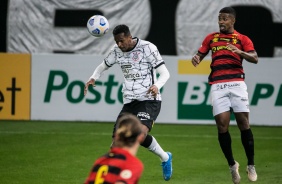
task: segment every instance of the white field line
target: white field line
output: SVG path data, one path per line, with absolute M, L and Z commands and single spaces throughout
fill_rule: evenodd
M 46 135 L 84 135 L 87 133 L 81 132 L 44 132 L 26 131 L 0 131 L 0 135 L 3 134 L 8 134 L 12 135 L 21 134 L 29 134 Z M 196 135 L 172 134 L 151 134 L 155 137 L 168 137 L 187 138 L 217 138 L 217 135 Z M 254 139 L 271 140 L 282 140 L 282 136 L 280 137 L 265 137 L 255 136 L 254 134 Z M 93 133 L 88 133 L 86 134 L 101 136 L 112 136 L 112 133 L 98 132 L 100 133 L 92 132 Z M 231 134 L 232 138 L 240 138 L 240 136 L 232 136 Z

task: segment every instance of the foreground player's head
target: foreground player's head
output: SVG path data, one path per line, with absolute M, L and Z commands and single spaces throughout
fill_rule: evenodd
M 114 39 L 119 48 L 124 52 L 126 52 L 130 50 L 134 47 L 134 45 L 132 41 L 132 37 L 130 32 L 129 27 L 123 24 L 116 26 L 113 31 L 113 33 Z
M 117 123 L 117 127 L 115 135 L 115 146 L 120 147 L 130 147 L 137 143 L 140 144 L 140 139 L 141 141 L 140 135 L 144 135 L 142 133 L 142 126 L 140 121 L 136 116 L 131 114 L 125 113 L 118 119 Z
M 218 21 L 220 32 L 221 32 L 225 34 L 232 33 L 234 32 L 234 27 L 236 16 L 236 11 L 231 7 L 223 7 L 219 12 Z

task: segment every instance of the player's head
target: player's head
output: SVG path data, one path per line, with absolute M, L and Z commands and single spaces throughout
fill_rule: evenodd
M 127 113 L 126 113 L 119 117 L 119 118 L 117 121 L 117 128 L 115 134 L 115 146 L 120 147 L 121 147 L 125 146 L 130 147 L 138 142 L 138 145 L 140 140 L 140 136 L 142 133 L 142 126 L 140 120 L 134 115 Z
M 225 33 L 233 33 L 234 29 L 234 27 L 236 16 L 236 11 L 231 7 L 223 7 L 219 12 L 218 21 L 220 32 Z
M 123 24 L 116 26 L 113 31 L 113 35 L 116 43 L 120 49 L 124 52 L 126 52 L 132 49 L 133 45 L 132 44 L 132 37 L 130 32 L 129 27 Z

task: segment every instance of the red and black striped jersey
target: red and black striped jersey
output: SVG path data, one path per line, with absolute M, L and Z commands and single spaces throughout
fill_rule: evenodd
M 212 52 L 212 62 L 210 66 L 211 70 L 209 77 L 209 84 L 213 84 L 217 83 L 235 81 L 244 81 L 245 76 L 242 63 L 244 59 L 237 54 L 227 49 L 227 43 L 235 45 L 239 49 L 243 51 L 248 52 L 255 51 L 254 46 L 251 40 L 246 36 L 234 30 L 234 33 L 230 34 L 225 34 L 217 32 L 212 33 L 207 35 L 198 51 L 199 53 L 206 54 L 211 50 Z
M 118 181 L 122 182 L 126 184 L 134 184 L 138 183 L 139 179 L 140 178 L 143 171 L 143 165 L 141 161 L 126 150 L 119 148 L 112 148 L 109 153 L 101 157 L 96 160 L 88 177 L 84 183 L 85 184 L 113 184 Z

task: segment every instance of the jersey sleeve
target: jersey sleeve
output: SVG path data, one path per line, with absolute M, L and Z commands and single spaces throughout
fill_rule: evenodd
M 210 48 L 210 35 L 207 35 L 203 41 L 202 44 L 198 50 L 198 52 L 200 52 L 202 54 L 207 54 L 209 52 Z
M 115 50 L 116 46 L 114 46 L 110 51 L 106 58 L 104 60 L 105 64 L 109 67 L 113 66 L 116 62 L 117 60 L 116 61 L 117 56 L 116 49 Z
M 164 61 L 157 48 L 154 44 L 150 43 L 149 43 L 147 47 L 145 49 L 145 53 L 147 61 L 149 61 L 155 69 L 159 67 L 160 65 L 164 64 Z
M 250 38 L 244 35 L 242 38 L 241 42 L 242 42 L 243 51 L 248 52 L 255 51 L 253 43 Z

